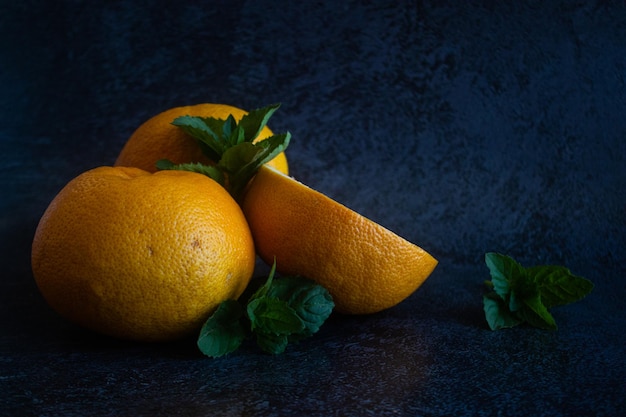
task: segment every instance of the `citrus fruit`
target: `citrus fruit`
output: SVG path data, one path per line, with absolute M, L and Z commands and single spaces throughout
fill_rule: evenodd
M 96 331 L 120 338 L 144 341 L 172 340 L 195 332 L 222 301 L 239 297 L 246 287 L 253 273 L 256 257 L 251 234 L 240 207 L 220 185 L 206 176 L 185 171 L 162 171 L 153 174 L 137 168 L 117 167 L 99 167 L 84 173 L 70 181 L 53 200 L 43 215 L 36 230 L 32 247 L 32 267 L 35 280 L 43 296 L 53 309 L 71 321 Z
M 238 122 L 247 112 L 239 108 L 223 104 L 205 103 L 172 108 L 150 118 L 137 128 L 123 147 L 114 164 L 116 166 L 131 166 L 141 168 L 150 172 L 156 172 L 156 162 L 162 159 L 167 159 L 176 164 L 195 162 L 206 164 L 213 163 L 203 153 L 196 140 L 186 134 L 172 123 L 177 117 L 186 116 L 212 117 L 219 119 L 225 119 L 231 114 Z M 282 172 L 288 173 L 288 165 L 285 153 L 281 153 L 267 163 Z M 266 125 L 254 141 L 259 141 L 272 136 L 272 132 Z
M 438 262 L 427 252 L 385 228 L 313 189 L 274 169 L 263 165 L 251 182 L 243 200 L 242 207 L 253 235 L 257 252 L 264 261 L 271 264 L 275 258 L 277 270 L 283 274 L 304 276 L 313 280 L 327 289 L 333 297 L 337 311 L 350 314 L 365 314 L 377 312 L 396 305 L 415 291 L 426 280 Z

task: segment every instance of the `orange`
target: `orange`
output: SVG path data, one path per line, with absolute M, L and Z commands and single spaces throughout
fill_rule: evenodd
M 171 124 L 178 117 L 189 115 L 190 116 L 211 117 L 225 120 L 230 114 L 238 121 L 247 113 L 243 110 L 232 106 L 221 104 L 206 103 L 195 105 L 178 107 L 167 110 L 149 119 L 139 126 L 126 143 L 114 164 L 116 166 L 134 166 L 150 172 L 156 172 L 156 162 L 161 159 L 168 159 L 176 164 L 194 162 L 208 164 L 212 163 L 203 153 L 196 140 L 187 135 L 182 129 Z M 281 153 L 271 160 L 268 164 L 287 174 L 289 169 L 285 153 Z M 260 133 L 256 141 L 264 139 L 273 135 L 272 131 L 266 126 Z
M 64 317 L 80 325 L 105 334 L 126 339 L 145 341 L 171 340 L 196 332 L 222 301 L 239 297 L 248 284 L 254 269 L 256 256 L 250 231 L 239 206 L 221 185 L 203 175 L 181 171 L 163 171 L 153 174 L 137 168 L 113 167 L 99 167 L 81 174 L 66 185 L 53 200 L 43 215 L 36 230 L 32 247 L 32 269 L 38 287 L 50 306 Z
M 258 254 L 266 263 L 272 263 L 275 257 L 277 270 L 284 274 L 305 276 L 325 287 L 332 296 L 338 312 L 353 314 L 364 314 L 377 312 L 398 304 L 416 290 L 432 272 L 438 263 L 432 256 L 419 247 L 326 196 L 273 169 L 263 166 L 252 181 L 243 200 L 242 207 L 251 229 Z

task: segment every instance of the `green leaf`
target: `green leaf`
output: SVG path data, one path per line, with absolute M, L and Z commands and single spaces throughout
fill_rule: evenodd
M 334 303 L 330 294 L 325 288 L 308 279 L 296 276 L 297 277 L 285 277 L 274 280 L 274 284 L 267 295 L 287 301 L 288 305 L 294 310 L 306 326 L 300 336 L 307 337 L 318 331 L 320 327 L 330 315 L 334 307 Z
M 205 165 L 200 163 L 191 163 L 175 164 L 168 160 L 163 159 L 156 162 L 157 169 L 164 170 L 178 170 L 198 173 L 207 176 L 211 178 L 223 186 L 225 182 L 225 178 L 223 172 L 217 168 L 209 165 Z
M 205 145 L 202 149 L 206 156 L 213 161 L 218 162 L 226 148 L 226 144 L 217 132 L 221 132 L 223 121 L 217 119 L 205 118 L 187 115 L 175 118 L 171 125 L 179 127 L 187 134 Z
M 272 159 L 285 149 L 289 142 L 290 134 L 288 133 L 283 135 L 273 136 L 256 143 L 244 142 L 229 148 L 225 151 L 217 166 L 227 173 L 229 177 L 231 194 L 237 198 L 242 192 L 261 166 Z
M 224 121 L 222 125 L 222 138 L 226 139 L 226 144 L 231 146 L 239 141 L 232 139 L 239 134 L 234 131 L 236 131 L 237 123 L 235 119 L 231 113 Z
M 512 290 L 509 294 L 508 298 L 508 302 L 507 306 L 509 311 L 513 313 L 520 310 L 523 306 L 523 297 L 519 297 L 517 292 Z
M 536 295 L 523 300 L 525 308 L 520 309 L 520 311 L 516 315 L 532 326 L 544 329 L 552 330 L 556 330 L 557 326 L 555 320 L 541 300 L 541 296 L 537 293 Z
M 245 141 L 251 142 L 258 137 L 261 132 L 266 125 L 273 114 L 280 106 L 280 104 L 274 104 L 262 108 L 253 110 L 244 115 L 240 121 L 239 124 L 243 129 L 245 133 Z
M 247 314 L 250 321 L 252 331 L 280 335 L 282 334 L 287 335 L 294 332 L 299 332 L 304 328 L 304 324 L 295 311 L 285 301 L 269 295 L 272 287 L 275 281 L 274 277 L 276 270 L 276 263 L 275 260 L 269 272 L 267 280 L 250 298 L 247 305 Z
M 543 303 L 547 308 L 551 308 L 555 306 L 569 304 L 577 301 L 583 298 L 591 292 L 594 286 L 592 282 L 584 278 L 572 274 L 568 268 L 561 266 L 547 265 L 549 266 L 539 266 L 528 268 L 528 275 L 535 281 L 541 295 L 541 299 Z
M 155 165 L 156 165 L 157 169 L 162 170 L 170 170 L 175 169 L 176 164 L 175 164 L 171 161 L 167 159 L 162 159 L 157 161 Z
M 248 316 L 251 322 L 251 327 L 252 331 L 277 335 L 287 335 L 300 332 L 305 328 L 304 324 L 295 311 L 285 301 L 275 298 L 263 297 L 252 300 L 248 305 L 247 310 Z
M 536 283 L 530 278 L 525 268 L 521 268 L 521 273 L 516 275 L 510 279 L 510 292 L 508 300 L 509 309 L 513 312 L 519 311 L 524 305 L 524 300 L 537 296 L 539 293 Z
M 218 165 L 231 176 L 240 176 L 254 172 L 258 169 L 256 162 L 260 159 L 263 148 L 249 142 L 244 142 L 227 149 L 224 153 Z
M 514 316 L 509 310 L 505 302 L 499 295 L 494 292 L 491 292 L 483 296 L 483 307 L 486 319 L 491 330 L 497 330 L 505 328 L 510 328 L 519 325 L 522 321 Z
M 240 304 L 234 300 L 226 300 L 220 304 L 218 308 L 206 321 L 201 330 L 197 341 L 197 345 L 201 352 L 210 357 L 219 357 L 232 352 L 237 349 L 245 338 L 247 333 L 245 327 L 242 322 L 243 314 L 243 310 Z
M 230 144 L 228 140 L 230 136 L 224 136 L 224 131 L 229 129 L 223 126 L 228 123 L 228 119 L 223 119 L 212 117 L 204 117 L 198 116 L 197 118 L 201 120 L 211 131 L 215 133 L 215 139 L 219 147 L 220 151 L 219 153 L 220 157 Z M 218 158 L 214 160 L 216 162 L 220 159 Z M 201 140 L 203 138 L 196 138 Z
M 511 282 L 520 280 L 524 273 L 523 267 L 510 257 L 497 253 L 491 252 L 485 254 L 485 260 L 486 264 L 489 269 L 492 280 L 493 288 L 496 293 L 506 300 L 511 290 Z
M 258 167 L 257 170 L 262 165 L 268 162 L 274 158 L 280 153 L 284 151 L 288 146 L 290 142 L 291 136 L 290 132 L 283 133 L 285 134 L 274 135 L 260 141 L 254 144 L 264 149 L 257 163 Z

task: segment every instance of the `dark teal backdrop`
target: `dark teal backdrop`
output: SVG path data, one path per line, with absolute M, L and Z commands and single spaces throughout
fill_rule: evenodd
M 0 410 L 7 415 L 241 415 L 442 416 L 617 415 L 626 405 L 623 386 L 626 377 L 624 344 L 626 247 L 626 7 L 623 2 L 272 1 L 28 1 L 0 1 L 0 332 Z M 269 126 L 294 135 L 288 153 L 292 175 L 425 248 L 441 261 L 425 285 L 398 307 L 367 317 L 334 316 L 314 338 L 293 346 L 283 356 L 266 356 L 251 346 L 220 360 L 204 359 L 195 349 L 193 340 L 169 345 L 133 345 L 89 334 L 56 317 L 39 295 L 30 272 L 29 250 L 37 221 L 54 195 L 73 177 L 92 167 L 112 164 L 128 136 L 147 118 L 172 106 L 217 101 L 248 109 L 282 102 Z M 553 309 L 559 330 L 554 333 L 522 327 L 496 333 L 488 330 L 482 311 L 482 282 L 490 277 L 482 259 L 488 250 L 509 254 L 525 265 L 561 264 L 596 283 L 594 293 L 577 304 Z

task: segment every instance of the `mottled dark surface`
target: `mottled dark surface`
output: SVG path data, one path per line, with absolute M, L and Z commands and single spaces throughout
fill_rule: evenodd
M 539 416 L 614 416 L 623 412 L 626 374 L 624 310 L 626 261 L 626 8 L 622 2 L 226 1 L 204 2 L 4 1 L 0 1 L 0 276 L 0 414 L 11 416 L 153 416 L 157 415 L 266 416 L 298 415 L 341 416 Z M 29 250 L 36 223 L 55 193 L 74 176 L 94 166 L 111 164 L 128 136 L 145 119 L 172 106 L 217 101 L 249 109 L 280 101 L 283 105 L 270 124 L 275 131 L 290 130 L 294 136 L 288 153 L 293 176 L 426 248 L 441 261 L 437 270 L 415 294 L 395 308 L 367 317 L 333 316 L 315 337 L 293 346 L 281 356 L 266 356 L 250 345 L 222 360 L 205 359 L 195 350 L 194 339 L 166 345 L 145 345 L 120 342 L 86 333 L 55 316 L 40 297 L 30 273 Z M 560 330 L 549 332 L 522 327 L 495 333 L 487 329 L 482 312 L 482 282 L 489 277 L 482 258 L 487 250 L 508 253 L 524 264 L 562 264 L 595 282 L 595 292 L 579 303 L 553 309 Z

